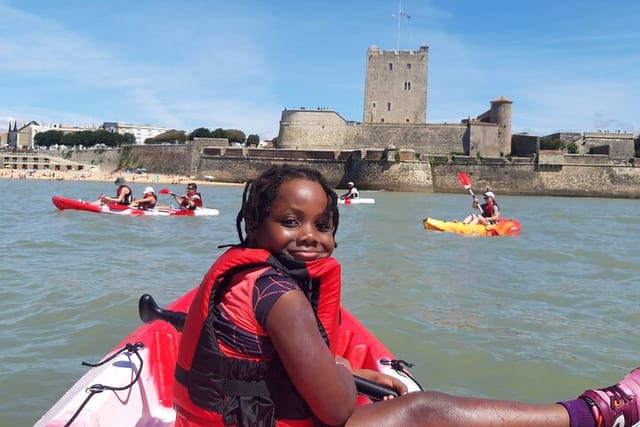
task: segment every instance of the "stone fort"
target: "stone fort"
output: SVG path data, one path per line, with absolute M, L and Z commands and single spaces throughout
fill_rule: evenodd
M 367 51 L 364 106 L 362 122 L 347 121 L 336 111 L 321 109 L 286 109 L 282 113 L 276 147 L 283 149 L 353 150 L 367 148 L 385 148 L 393 146 L 414 150 L 416 154 L 449 156 L 454 153 L 480 157 L 503 157 L 511 154 L 512 101 L 501 96 L 490 102 L 490 109 L 473 118 L 464 119 L 457 123 L 427 123 L 428 75 L 428 46 L 422 46 L 416 51 L 384 51 L 373 45 Z
M 221 182 L 247 182 L 273 164 L 290 163 L 310 165 L 323 173 L 334 187 L 343 189 L 348 181 L 357 182 L 360 190 L 377 190 L 460 193 L 460 183 L 456 175 L 463 171 L 472 176 L 475 188 L 487 188 L 504 194 L 640 198 L 640 160 L 634 156 L 636 139 L 633 134 L 617 132 L 564 132 L 545 136 L 575 145 L 578 153 L 570 154 L 561 150 L 542 150 L 539 136 L 511 133 L 512 101 L 500 95 L 490 102 L 490 108 L 473 118 L 462 119 L 459 123 L 427 123 L 427 106 L 428 46 L 422 46 L 416 51 L 382 51 L 374 46 L 368 49 L 362 122 L 347 121 L 338 112 L 324 109 L 287 109 L 282 112 L 278 137 L 274 142 L 275 148 L 231 147 L 226 139 L 200 138 L 183 145 L 144 145 L 123 147 L 100 154 L 92 150 L 73 151 L 69 157 L 76 161 L 122 169 L 141 167 L 159 173 L 210 176 Z

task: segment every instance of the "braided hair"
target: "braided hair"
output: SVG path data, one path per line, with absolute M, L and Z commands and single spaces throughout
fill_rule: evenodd
M 328 203 L 326 208 L 332 219 L 334 242 L 338 227 L 339 219 L 339 213 L 337 203 L 337 195 L 323 175 L 316 170 L 302 166 L 285 165 L 273 166 L 254 179 L 247 182 L 243 191 L 242 204 L 236 219 L 236 225 L 241 247 L 250 247 L 249 237 L 254 235 L 255 231 L 259 225 L 271 212 L 272 204 L 275 199 L 282 184 L 292 179 L 304 179 L 319 183 L 327 195 Z M 246 235 L 243 235 L 242 221 Z

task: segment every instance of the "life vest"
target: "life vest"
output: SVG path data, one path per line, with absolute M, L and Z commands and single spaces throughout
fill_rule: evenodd
M 481 207 L 483 212 L 482 216 L 486 218 L 493 216 L 495 211 L 493 207 L 498 207 L 497 203 L 494 202 L 494 204 L 490 206 L 488 203 L 484 203 Z
M 197 191 L 195 194 L 199 197 L 190 197 L 187 195 L 185 199 L 181 202 L 180 206 L 183 208 L 194 210 L 199 207 L 203 207 L 203 202 L 201 194 Z M 192 208 L 189 203 L 187 199 L 188 199 L 194 202 L 194 206 Z
M 125 188 L 129 190 L 128 194 L 126 194 L 124 198 L 120 204 L 126 205 L 130 205 L 133 199 L 133 192 L 129 186 L 125 185 L 120 185 L 117 190 L 116 194 L 117 196 L 115 197 L 119 197 L 121 192 L 123 188 Z
M 155 208 L 157 201 L 157 196 L 153 193 L 149 192 L 151 193 L 145 193 L 143 197 L 143 199 L 145 199 L 150 196 L 152 196 L 154 200 L 152 201 L 147 201 L 139 203 L 138 204 L 138 208 L 145 210 Z
M 227 288 L 248 281 L 251 286 L 263 273 L 272 268 L 288 274 L 296 280 L 309 300 L 316 315 L 320 332 L 331 351 L 335 354 L 335 338 L 339 324 L 340 302 L 340 264 L 332 257 L 309 262 L 286 261 L 275 257 L 268 250 L 234 247 L 225 252 L 211 267 L 201 283 L 188 312 L 184 326 L 177 359 L 173 396 L 177 414 L 177 425 L 212 425 L 255 426 L 313 426 L 312 414 L 304 400 L 294 387 L 277 356 L 270 360 L 258 361 L 253 358 L 242 358 L 225 356 L 219 346 L 213 326 L 212 316 L 216 305 Z

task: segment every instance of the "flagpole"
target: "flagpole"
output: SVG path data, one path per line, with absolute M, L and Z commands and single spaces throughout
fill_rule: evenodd
M 398 0 L 397 22 L 397 31 L 396 50 L 399 51 L 400 35 L 400 29 L 401 13 L 402 9 L 401 8 L 401 0 Z

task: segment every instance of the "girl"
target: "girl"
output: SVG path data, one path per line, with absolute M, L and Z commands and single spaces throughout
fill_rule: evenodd
M 589 390 L 577 399 L 557 404 L 540 405 L 453 396 L 437 392 L 406 393 L 406 387 L 394 378 L 371 371 L 352 372 L 345 360 L 336 360 L 332 351 L 332 339 L 339 321 L 340 295 L 340 266 L 332 256 L 339 219 L 336 194 L 322 175 L 312 169 L 284 165 L 272 167 L 245 187 L 242 205 L 237 217 L 237 227 L 240 243 L 223 254 L 208 271 L 189 310 L 182 335 L 175 374 L 174 401 L 177 413 L 175 426 L 226 425 L 249 426 L 311 426 L 316 424 L 358 426 L 551 426 L 566 427 L 589 426 L 634 426 L 639 419 L 640 370 L 635 370 L 616 385 L 600 390 Z M 357 392 L 353 378 L 354 373 L 395 389 L 402 396 L 356 407 Z

